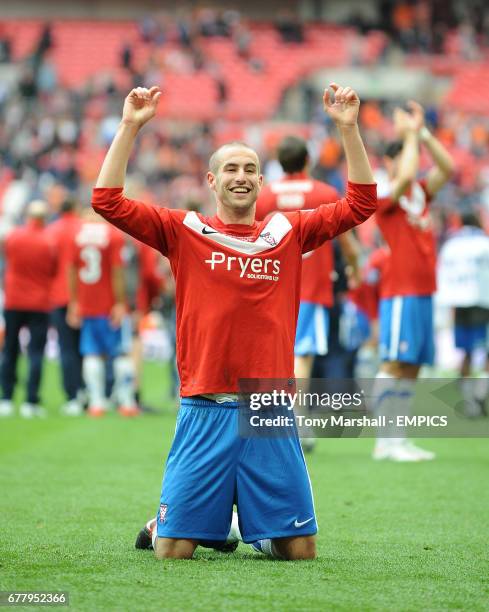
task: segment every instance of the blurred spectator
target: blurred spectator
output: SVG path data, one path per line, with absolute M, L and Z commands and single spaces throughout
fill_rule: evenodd
M 9 416 L 13 414 L 13 394 L 17 379 L 16 371 L 19 352 L 19 333 L 23 327 L 28 327 L 30 338 L 28 347 L 29 369 L 27 384 L 27 398 L 20 408 L 20 415 L 25 418 L 41 417 L 45 415 L 43 408 L 39 405 L 39 391 L 48 326 L 49 301 L 51 283 L 55 273 L 55 252 L 44 227 L 48 211 L 45 202 L 37 200 L 30 203 L 27 212 L 28 222 L 23 226 L 15 229 L 10 233 L 5 242 L 6 273 L 5 278 L 5 341 L 3 353 L 1 376 L 3 399 L 0 403 L 0 416 Z
M 278 16 L 275 25 L 284 43 L 304 43 L 304 38 L 303 25 L 297 16 L 289 10 L 283 10 Z
M 138 152 L 130 166 L 130 173 L 155 200 L 174 207 L 184 200 L 184 189 L 189 188 L 207 203 L 209 196 L 200 178 L 205 171 L 210 151 L 224 139 L 249 139 L 265 153 L 267 128 L 260 122 L 278 108 L 280 91 L 301 76 L 280 76 L 275 58 L 296 50 L 283 46 L 270 25 L 245 23 L 236 11 L 199 9 L 193 12 L 180 9 L 177 14 L 161 12 L 146 16 L 139 24 L 143 42 L 124 39 L 125 45 L 117 50 L 119 64 L 130 69 L 118 70 L 117 59 L 113 70 L 104 70 L 72 89 L 64 86 L 56 45 L 58 22 L 38 33 L 36 47 L 42 58 L 36 70 L 25 58 L 8 66 L 15 78 L 6 80 L 0 95 L 0 168 L 6 169 L 0 176 L 0 202 L 14 175 L 18 180 L 12 184 L 12 195 L 21 183 L 22 205 L 17 208 L 17 196 L 9 197 L 4 212 L 22 208 L 26 199 L 42 196 L 53 182 L 60 181 L 85 202 L 89 196 L 101 159 L 120 118 L 122 92 L 129 86 L 157 83 L 163 87 L 162 112 L 151 137 L 144 136 L 137 144 Z M 489 118 L 457 110 L 454 105 L 434 106 L 427 114 L 427 121 L 457 160 L 458 176 L 437 204 L 447 208 L 470 196 L 485 202 L 489 197 L 486 155 L 489 130 Z M 387 34 L 400 28 L 413 31 L 412 46 L 414 54 L 436 47 L 435 37 L 429 43 L 423 33 L 429 25 L 439 27 L 440 36 L 439 47 L 458 57 L 472 53 L 470 45 L 477 44 L 477 54 L 484 58 L 487 26 L 479 11 L 466 11 L 457 21 L 451 2 L 428 1 L 396 2 L 390 0 L 379 4 L 385 12 L 383 23 Z M 304 122 L 312 124 L 311 133 L 315 135 L 314 160 L 320 160 L 314 176 L 333 182 L 340 190 L 343 184 L 342 167 L 334 170 L 335 131 L 324 119 L 317 91 L 304 81 L 297 106 Z M 392 102 L 381 100 L 362 100 L 361 121 L 368 149 L 373 153 L 378 150 L 379 141 L 389 137 Z M 304 40 L 301 54 L 314 39 L 293 15 L 286 11 L 279 16 L 286 40 Z M 259 87 L 263 86 L 255 100 L 264 104 L 246 116 L 248 96 L 241 93 Z M 363 66 L 371 41 L 359 37 L 354 62 Z M 183 87 L 197 71 L 208 91 L 198 89 L 190 96 Z M 203 122 L 201 110 L 208 103 L 208 109 L 208 126 Z M 7 213 L 9 226 L 18 222 L 18 214 Z M 4 27 L 0 32 L 0 40 L 9 39 L 9 30 Z M 271 155 L 264 153 L 262 157 L 264 168 Z M 461 36 L 469 40 L 469 46 L 461 44 Z M 174 114 L 182 104 L 182 117 Z M 273 174 L 273 161 L 267 166 Z M 167 120 L 166 109 L 173 109 Z
M 124 69 L 131 70 L 133 69 L 133 52 L 131 43 L 126 42 L 123 46 L 121 52 L 121 65 Z
M 198 18 L 200 33 L 205 37 L 226 37 L 230 36 L 230 26 L 223 13 L 217 11 L 211 8 L 202 8 L 199 13 Z
M 4 33 L 0 29 L 0 63 L 7 63 L 11 61 L 11 42 L 10 37 Z

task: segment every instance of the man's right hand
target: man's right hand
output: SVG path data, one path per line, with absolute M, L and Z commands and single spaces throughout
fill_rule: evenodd
M 162 93 L 158 86 L 154 86 L 149 89 L 140 87 L 133 89 L 126 98 L 124 102 L 122 121 L 128 124 L 134 125 L 139 129 L 155 115 L 157 106 Z

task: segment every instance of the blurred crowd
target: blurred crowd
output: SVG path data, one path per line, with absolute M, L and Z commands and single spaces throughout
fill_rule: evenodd
M 389 46 L 400 46 L 405 53 L 431 53 L 440 54 L 445 52 L 448 44 L 456 35 L 462 57 L 468 60 L 474 60 L 480 57 L 480 49 L 489 43 L 489 17 L 483 1 L 468 2 L 463 5 L 449 0 L 380 0 L 377 4 L 378 19 L 372 22 L 360 12 L 355 12 L 348 21 L 363 34 L 373 28 L 385 32 L 389 39 Z
M 192 72 L 202 70 L 215 75 L 219 99 L 226 99 L 226 84 L 215 58 L 205 57 L 202 41 L 211 37 L 223 37 L 233 40 L 239 53 L 260 71 L 260 59 L 251 56 L 253 29 L 238 11 L 205 8 L 193 11 L 159 12 L 141 18 L 138 34 L 149 50 L 142 65 L 129 43 L 121 44 L 120 67 L 128 78 L 124 84 L 104 73 L 73 90 L 61 85 L 50 53 L 53 43 L 50 24 L 45 24 L 29 57 L 14 61 L 9 37 L 0 29 L 0 68 L 5 77 L 0 82 L 0 199 L 5 225 L 18 222 L 25 204 L 34 197 L 44 197 L 56 212 L 56 185 L 61 184 L 77 195 L 80 202 L 87 203 L 104 153 L 114 134 L 129 81 L 133 85 L 153 83 L 157 75 L 164 74 L 165 62 L 175 70 Z M 223 121 L 169 121 L 160 116 L 139 139 L 130 169 L 129 192 L 149 200 L 174 207 L 208 207 L 210 200 L 204 180 L 208 159 L 219 138 L 215 130 L 223 128 Z M 440 53 L 455 31 L 459 36 L 461 57 L 477 57 L 488 41 L 488 19 L 482 4 L 473 4 L 461 14 L 457 13 L 454 3 L 434 0 L 399 1 L 383 0 L 379 2 L 379 23 L 368 22 L 361 14 L 352 14 L 347 25 L 354 25 L 360 33 L 372 28 L 380 28 L 387 34 L 388 44 L 401 47 L 406 56 L 417 51 Z M 459 171 L 455 179 L 438 199 L 447 210 L 463 201 L 475 202 L 489 208 L 489 165 L 485 158 L 489 136 L 489 116 L 474 116 L 446 107 L 428 108 L 428 124 L 455 157 Z M 342 189 L 344 177 L 340 147 L 334 130 L 326 121 L 318 100 L 314 100 L 309 135 L 314 174 Z M 379 155 L 384 141 L 391 136 L 390 120 L 393 103 L 380 100 L 367 100 L 363 103 L 361 120 L 369 152 L 374 158 Z M 260 152 L 267 178 L 275 178 L 277 167 L 273 152 L 276 140 L 266 138 L 263 126 L 247 124 L 234 131 L 241 138 L 249 140 Z M 275 28 L 284 43 L 307 44 L 308 28 L 291 12 L 284 10 L 276 17 Z M 170 44 L 172 53 L 161 53 Z

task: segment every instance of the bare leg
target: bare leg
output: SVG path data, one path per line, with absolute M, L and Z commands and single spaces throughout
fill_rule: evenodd
M 274 549 L 279 556 L 285 560 L 310 560 L 316 558 L 316 540 L 315 536 L 302 536 L 296 537 L 278 538 L 273 540 Z
M 167 538 L 157 538 L 155 544 L 155 555 L 157 559 L 173 558 L 174 559 L 191 559 L 198 543 L 194 540 Z

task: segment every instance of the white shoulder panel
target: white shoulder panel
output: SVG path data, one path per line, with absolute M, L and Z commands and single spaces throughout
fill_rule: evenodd
M 274 214 L 255 241 L 251 242 L 221 233 L 209 226 L 203 223 L 195 212 L 191 211 L 185 217 L 183 223 L 186 227 L 210 241 L 244 254 L 253 255 L 269 250 L 277 246 L 293 227 L 285 215 L 278 213 Z

